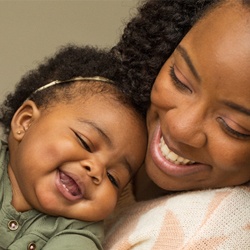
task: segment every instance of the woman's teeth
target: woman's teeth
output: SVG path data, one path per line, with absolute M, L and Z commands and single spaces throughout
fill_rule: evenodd
M 163 137 L 161 137 L 160 144 L 160 149 L 164 157 L 169 161 L 175 164 L 180 165 L 189 165 L 195 163 L 195 162 L 188 159 L 184 159 L 184 158 L 176 154 L 168 148 L 168 147 L 165 143 L 163 139 Z

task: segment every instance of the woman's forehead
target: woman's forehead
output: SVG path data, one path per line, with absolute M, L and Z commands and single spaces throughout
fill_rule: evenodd
M 225 5 L 225 7 L 219 7 L 213 11 L 206 17 L 191 29 L 181 42 L 179 46 L 183 47 L 186 51 L 195 69 L 203 81 L 217 88 L 219 92 L 224 94 L 245 106 L 250 108 L 250 52 L 250 10 L 246 10 L 240 5 L 235 10 L 235 6 L 231 5 Z
M 236 8 L 232 5 L 225 5 L 224 8 L 219 7 L 214 10 L 206 17 L 191 29 L 181 42 L 181 45 L 186 48 L 190 55 L 190 56 L 198 59 L 199 63 L 206 62 L 206 67 L 215 66 L 219 65 L 227 68 L 231 75 L 241 72 L 241 77 L 245 75 L 245 80 L 249 80 L 250 74 L 249 70 L 250 66 L 250 10 L 246 10 L 240 5 L 241 7 Z M 199 69 L 199 65 L 195 65 L 197 66 Z

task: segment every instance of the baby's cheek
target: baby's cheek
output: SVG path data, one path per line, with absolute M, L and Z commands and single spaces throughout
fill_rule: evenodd
M 107 217 L 114 211 L 117 204 L 118 198 L 118 190 L 114 190 L 116 189 L 116 187 L 112 187 L 109 192 L 105 192 L 103 195 L 102 200 L 103 201 L 99 203 L 102 203 L 100 211 L 101 214 L 103 214 L 103 218 L 105 218 Z

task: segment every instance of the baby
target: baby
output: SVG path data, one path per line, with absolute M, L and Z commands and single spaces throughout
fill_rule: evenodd
M 129 86 L 127 82 L 119 78 L 119 63 L 108 52 L 90 47 L 79 47 L 70 45 L 60 50 L 54 57 L 48 59 L 36 69 L 24 76 L 16 87 L 15 92 L 8 95 L 4 103 L 1 107 L 1 121 L 8 136 L 8 143 L 0 141 L 0 198 L 0 249 L 102 249 L 101 243 L 102 237 L 102 220 L 110 214 L 115 207 L 120 193 L 143 163 L 147 140 L 144 116 L 138 107 L 140 95 L 127 93 Z

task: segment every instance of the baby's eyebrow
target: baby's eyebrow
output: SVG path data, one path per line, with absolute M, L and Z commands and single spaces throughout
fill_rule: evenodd
M 104 130 L 99 127 L 96 123 L 92 121 L 86 120 L 79 118 L 78 120 L 82 123 L 84 123 L 90 126 L 97 131 L 97 132 L 104 140 L 107 144 L 108 146 L 113 147 L 115 147 L 114 146 L 110 138 Z M 126 157 L 125 155 L 124 158 L 122 160 L 122 164 L 129 173 L 130 177 L 132 178 L 134 174 L 132 167 Z
M 106 142 L 110 147 L 113 147 L 113 144 L 111 140 L 105 131 L 98 126 L 97 124 L 92 121 L 86 120 L 79 118 L 78 120 L 82 123 L 88 124 L 89 125 L 98 132 L 98 133 Z M 128 171 L 130 176 L 132 177 L 134 173 L 132 172 L 134 172 L 129 162 L 125 156 L 122 161 L 123 165 Z
M 97 131 L 97 132 L 104 140 L 107 144 L 108 145 L 111 147 L 113 147 L 113 144 L 106 132 L 98 126 L 95 122 L 87 120 L 84 120 L 80 118 L 81 119 L 77 119 L 82 123 L 84 123 L 90 125 L 93 129 Z
M 134 173 L 133 172 L 131 165 L 129 163 L 125 157 L 124 160 L 124 164 L 123 164 L 128 171 L 130 176 L 132 177 Z

